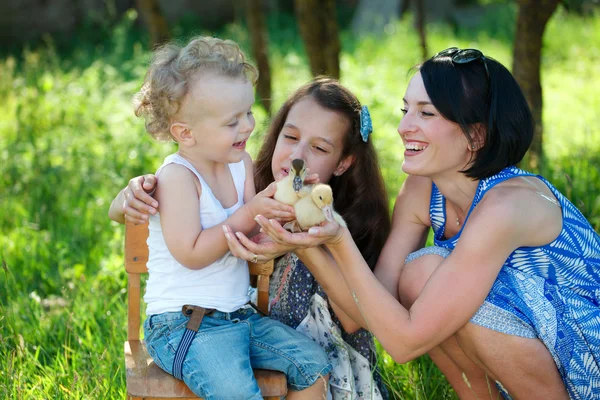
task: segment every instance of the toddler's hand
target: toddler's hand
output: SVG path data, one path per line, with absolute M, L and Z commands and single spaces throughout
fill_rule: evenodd
M 290 221 L 295 219 L 294 209 L 292 206 L 285 204 L 273 199 L 273 197 L 276 191 L 276 183 L 271 183 L 268 187 L 259 193 L 249 202 L 245 205 L 253 218 L 257 215 L 269 216 L 268 218 L 280 221 Z

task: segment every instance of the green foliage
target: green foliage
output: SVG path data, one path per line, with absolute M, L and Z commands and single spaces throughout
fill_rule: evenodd
M 98 45 L 75 34 L 69 47 L 58 49 L 48 38 L 42 46 L 0 59 L 0 259 L 0 398 L 123 398 L 125 394 L 122 348 L 126 333 L 125 275 L 122 266 L 123 228 L 109 221 L 106 214 L 111 200 L 130 177 L 154 171 L 164 156 L 174 151 L 173 145 L 155 143 L 144 132 L 143 123 L 132 115 L 131 98 L 141 83 L 149 57 L 144 36 L 134 28 L 135 12 L 129 12 Z M 600 87 L 600 77 L 594 73 L 600 61 L 600 15 L 584 19 L 560 12 L 551 19 L 544 40 L 543 77 L 546 158 L 541 173 L 558 186 L 600 230 L 600 121 L 596 111 L 600 105 L 594 88 Z M 410 77 L 409 68 L 419 62 L 418 38 L 409 19 L 388 26 L 384 38 L 355 38 L 343 31 L 342 80 L 370 107 L 375 129 L 372 137 L 378 150 L 391 202 L 405 177 L 400 169 L 403 152 L 396 132 L 404 90 Z M 293 90 L 311 77 L 293 18 L 277 14 L 268 21 L 273 80 L 274 107 L 278 107 Z M 383 374 L 393 396 L 399 399 L 435 399 L 456 398 L 452 390 L 427 357 L 397 366 L 381 348 L 379 352 Z M 428 26 L 430 52 L 454 45 L 476 47 L 511 66 L 511 33 L 498 34 L 497 27 L 482 25 L 467 32 L 442 25 Z M 255 156 L 267 123 L 265 111 L 256 106 L 257 130 L 250 142 L 250 152 Z M 236 40 L 249 50 L 248 35 L 241 25 L 229 25 L 218 35 Z M 187 38 L 193 31 L 190 22 L 174 29 Z M 514 7 L 503 10 L 508 25 L 514 24 Z

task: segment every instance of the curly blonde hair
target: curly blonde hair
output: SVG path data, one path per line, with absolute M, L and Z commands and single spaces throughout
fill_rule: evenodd
M 146 130 L 153 138 L 163 141 L 173 140 L 170 130 L 170 120 L 180 109 L 182 102 L 198 72 L 208 71 L 229 77 L 245 77 L 255 84 L 258 77 L 258 70 L 247 61 L 245 55 L 237 44 L 230 40 L 224 40 L 212 37 L 198 37 L 191 40 L 184 48 L 172 42 L 157 49 L 145 78 L 142 88 L 134 97 L 134 107 L 135 115 L 144 118 Z

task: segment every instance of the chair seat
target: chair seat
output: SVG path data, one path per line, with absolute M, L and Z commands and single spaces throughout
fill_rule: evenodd
M 137 397 L 189 399 L 199 399 L 196 395 L 181 381 L 168 374 L 155 364 L 147 351 L 146 346 L 143 340 L 125 341 L 124 346 L 126 372 L 127 394 L 132 397 Z M 284 374 L 278 371 L 255 369 L 254 374 L 263 397 L 271 397 L 284 396 L 287 392 L 286 378 Z

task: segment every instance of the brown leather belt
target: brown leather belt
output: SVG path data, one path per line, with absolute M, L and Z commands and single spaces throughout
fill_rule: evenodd
M 201 324 L 203 317 L 212 315 L 216 310 L 214 309 L 207 309 L 199 306 L 191 305 L 184 305 L 182 308 L 182 314 L 190 318 L 185 328 L 197 332 Z
M 182 312 L 184 316 L 189 317 L 189 320 L 186 326 L 187 329 L 197 332 L 200 326 L 204 316 L 209 316 L 218 310 L 214 309 L 209 309 L 198 306 L 192 305 L 184 305 L 182 308 Z M 251 307 L 262 316 L 267 316 L 256 305 L 249 301 L 249 302 L 245 304 Z

